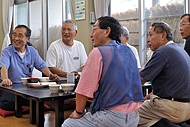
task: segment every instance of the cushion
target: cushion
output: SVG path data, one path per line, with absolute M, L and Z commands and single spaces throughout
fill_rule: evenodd
M 15 111 L 7 111 L 0 108 L 0 115 L 4 116 L 2 117 L 9 116 L 15 115 Z M 23 114 L 26 113 L 24 114 L 29 113 L 29 106 L 22 106 L 22 112 Z
M 7 111 L 0 108 L 0 115 L 2 115 L 4 117 L 8 116 L 12 116 L 15 115 L 15 111 Z M 22 106 L 22 114 L 26 114 L 29 113 L 30 107 L 28 106 Z M 54 110 L 52 108 L 44 104 L 44 111 L 49 111 Z

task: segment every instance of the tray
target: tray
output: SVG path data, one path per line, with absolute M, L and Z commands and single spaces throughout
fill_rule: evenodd
M 28 83 L 28 87 L 29 86 L 33 88 L 42 88 L 47 87 L 51 84 L 58 84 L 55 82 L 45 82 L 41 83 Z

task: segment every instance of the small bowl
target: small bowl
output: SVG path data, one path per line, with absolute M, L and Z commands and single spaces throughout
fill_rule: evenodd
M 74 88 L 75 84 L 61 84 L 62 89 L 65 93 L 70 92 L 72 92 Z
M 39 81 L 42 82 L 49 82 L 49 77 L 38 77 Z
M 49 88 L 52 94 L 53 93 L 58 93 L 58 92 L 60 85 L 51 84 L 50 83 Z
M 21 78 L 21 82 L 22 80 L 23 85 L 27 85 L 28 83 L 27 79 L 29 78 Z
M 38 83 L 39 79 L 37 78 L 27 78 L 28 83 Z

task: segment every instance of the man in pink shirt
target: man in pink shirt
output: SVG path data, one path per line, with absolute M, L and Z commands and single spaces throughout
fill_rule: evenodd
M 62 127 L 74 126 L 78 127 L 101 126 L 101 127 L 108 126 L 113 126 L 111 127 L 119 126 L 136 127 L 138 123 L 139 119 L 137 109 L 141 106 L 144 99 L 142 92 L 142 88 L 140 80 L 140 77 L 135 58 L 130 49 L 126 45 L 122 45 L 120 40 L 121 32 L 121 26 L 118 20 L 112 17 L 106 16 L 98 19 L 93 27 L 93 30 L 90 36 L 91 37 L 94 48 L 89 55 L 88 59 L 83 70 L 80 80 L 76 89 L 76 110 L 72 112 L 70 116 L 62 125 Z M 91 105 L 90 112 L 86 113 L 85 106 L 87 98 L 93 98 L 93 101 Z

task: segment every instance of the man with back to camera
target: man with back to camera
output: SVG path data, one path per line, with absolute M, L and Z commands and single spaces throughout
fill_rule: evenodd
M 153 92 L 145 97 L 145 99 L 151 99 L 144 102 L 142 106 L 139 109 L 140 118 L 139 125 L 141 127 L 148 127 L 152 126 L 160 120 L 164 118 L 174 123 L 180 123 L 190 119 L 190 79 L 189 81 L 190 73 L 190 58 L 186 52 L 180 47 L 172 41 L 173 37 L 172 30 L 169 25 L 163 22 L 156 22 L 151 25 L 149 30 L 148 37 L 147 41 L 150 48 L 154 52 L 151 58 L 146 65 L 144 69 L 140 73 L 142 86 L 146 81 L 151 81 L 152 83 Z
M 184 14 L 179 18 L 181 19 L 180 23 L 180 27 L 181 35 L 183 39 L 187 39 L 186 40 L 185 44 L 184 49 L 188 54 L 190 57 L 190 14 Z
M 46 64 L 42 59 L 38 53 L 38 51 L 33 47 L 28 45 L 28 41 L 30 40 L 31 32 L 31 31 L 27 26 L 23 25 L 18 25 L 13 32 L 12 37 L 12 42 L 13 44 L 3 49 L 1 53 L 0 63 L 1 71 L 2 85 L 7 85 L 9 86 L 13 84 L 20 84 L 22 83 L 21 78 L 28 77 L 32 77 L 32 72 L 34 67 L 40 71 L 44 73 L 44 75 L 49 76 L 51 80 L 58 81 L 59 79 L 58 75 L 54 74 L 51 73 Z M 14 94 L 7 92 L 2 90 L 0 94 L 0 107 L 5 110 L 15 110 L 14 106 L 15 99 Z
M 87 127 L 91 126 L 102 127 L 115 127 L 119 126 L 132 127 L 137 127 L 139 119 L 138 113 L 137 109 L 141 106 L 144 99 L 142 92 L 142 87 L 140 81 L 140 77 L 136 62 L 135 57 L 129 47 L 120 43 L 121 30 L 121 26 L 118 20 L 112 17 L 106 16 L 98 19 L 93 27 L 92 33 L 90 35 L 94 48 L 89 55 L 88 59 L 83 70 L 82 74 L 76 89 L 76 110 L 72 112 L 70 116 L 62 125 L 62 127 Z M 85 108 L 86 101 L 88 97 L 93 99 L 92 103 L 90 107 L 90 112 L 86 113 Z
M 78 41 L 74 40 L 74 38 L 77 34 L 77 26 L 75 22 L 71 20 L 67 20 L 62 23 L 62 31 L 61 29 L 62 35 L 62 39 L 57 40 L 52 43 L 49 48 L 47 52 L 46 61 L 47 65 L 51 71 L 51 72 L 56 74 L 60 76 L 61 77 L 66 77 L 68 72 L 72 72 L 73 73 L 78 74 L 78 72 L 82 71 L 87 59 L 87 55 L 84 47 L 82 43 Z
M 132 46 L 126 42 L 129 40 L 129 33 L 128 29 L 124 26 L 122 26 L 121 30 L 122 28 L 121 35 L 121 43 L 128 46 L 133 52 L 136 58 L 137 62 L 137 65 L 140 73 L 141 67 L 139 57 L 137 49 L 133 46 Z

